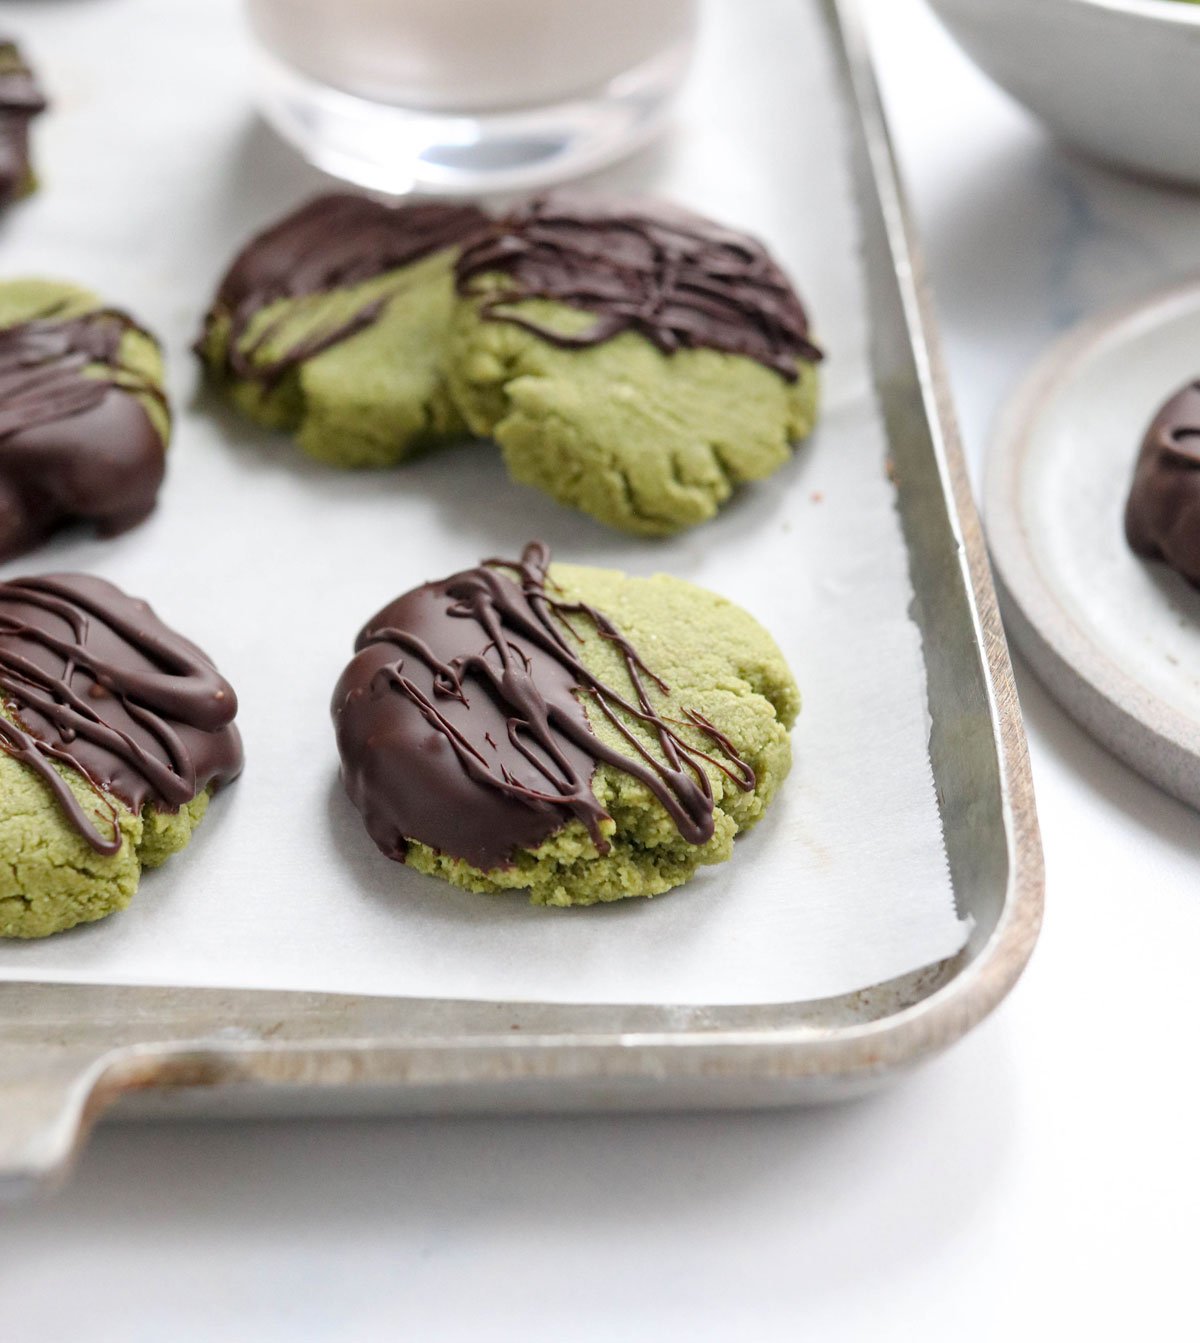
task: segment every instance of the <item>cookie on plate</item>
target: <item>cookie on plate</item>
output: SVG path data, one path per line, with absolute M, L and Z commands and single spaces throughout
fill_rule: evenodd
M 616 571 L 550 563 L 546 547 L 534 543 L 518 561 L 495 560 L 410 591 L 383 609 L 363 628 L 331 702 L 344 785 L 383 854 L 475 892 L 526 891 L 535 905 L 569 906 L 660 894 L 688 880 L 700 866 L 729 859 L 735 836 L 758 821 L 791 767 L 790 729 L 800 706 L 796 684 L 772 637 L 746 612 L 711 592 L 671 577 L 633 578 Z
M 0 561 L 33 548 L 59 527 L 78 521 L 92 522 L 103 536 L 115 535 L 138 523 L 152 511 L 164 473 L 170 418 L 164 391 L 161 355 L 155 338 L 124 312 L 107 307 L 88 290 L 53 280 L 0 281 Z
M 124 909 L 137 889 L 142 868 L 158 866 L 186 844 L 205 813 L 212 791 L 241 772 L 242 754 L 235 693 L 202 652 L 162 623 L 148 606 L 100 578 L 78 574 L 50 574 L 0 582 L 0 937 L 36 939 Z
M 1200 381 L 1191 382 L 1177 392 L 1161 407 L 1148 428 L 1140 450 L 1125 516 L 1126 535 L 1131 548 L 1142 557 L 1167 563 L 1194 585 L 1200 586 Z
M 0 209 L 34 190 L 37 181 L 31 164 L 30 145 L 30 122 L 48 106 L 31 70 L 13 41 L 0 39 Z
M 444 339 L 454 303 L 452 269 L 460 244 L 479 231 L 485 217 L 473 206 L 429 202 L 393 206 L 351 193 L 318 197 L 248 241 L 223 278 L 195 347 L 210 375 L 248 417 L 268 426 L 293 431 L 302 449 L 314 458 L 342 467 L 376 467 L 394 464 L 424 447 L 465 429 L 445 389 L 442 367 Z
M 460 299 L 451 339 L 449 369 L 453 394 L 472 431 L 497 439 L 512 477 L 625 532 L 666 535 L 710 519 L 741 483 L 766 478 L 791 458 L 794 443 L 811 432 L 816 414 L 818 349 L 811 343 L 806 313 L 784 273 L 757 241 L 672 206 L 648 201 L 615 201 L 559 192 L 540 197 L 516 209 L 463 249 L 455 274 Z

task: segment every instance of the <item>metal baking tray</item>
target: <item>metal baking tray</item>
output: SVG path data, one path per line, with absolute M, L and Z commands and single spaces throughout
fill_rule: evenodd
M 1042 919 L 1043 867 L 1024 734 L 976 510 L 969 491 L 915 246 L 855 0 L 820 0 L 846 105 L 870 307 L 873 375 L 884 413 L 927 668 L 932 762 L 955 897 L 973 924 L 967 947 L 949 962 L 857 993 L 814 1002 L 743 1007 L 591 1006 L 368 997 L 265 991 L 0 983 L 0 1191 L 19 1192 L 63 1175 L 93 1120 L 118 1101 L 117 1114 L 261 1115 L 498 1112 L 781 1105 L 824 1101 L 859 1094 L 946 1048 L 989 1013 L 1011 988 L 1030 955 Z

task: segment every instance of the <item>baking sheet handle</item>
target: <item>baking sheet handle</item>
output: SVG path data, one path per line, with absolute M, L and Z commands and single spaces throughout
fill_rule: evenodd
M 104 1011 L 96 1017 L 75 1018 L 70 1006 L 52 1022 L 42 1018 L 37 1027 L 44 1038 L 25 1037 L 19 1023 L 7 1022 L 0 1043 L 0 1199 L 23 1197 L 37 1187 L 53 1187 L 66 1176 L 95 1119 L 121 1095 L 145 1089 L 202 1086 L 233 1080 L 238 1065 L 225 1046 L 206 1045 L 194 1039 L 199 1011 L 187 1010 L 190 993 L 178 993 L 179 1018 L 150 1027 L 142 1008 L 143 990 L 92 990 L 93 995 L 107 995 L 107 1003 L 126 1020 L 130 1037 L 163 1035 L 162 1043 L 148 1044 L 131 1041 L 114 1044 L 111 1018 Z M 47 996 L 71 997 L 74 986 L 4 985 L 0 1003 L 24 988 L 27 1002 L 44 1009 Z M 238 1033 L 262 1043 L 267 1037 L 262 1029 Z

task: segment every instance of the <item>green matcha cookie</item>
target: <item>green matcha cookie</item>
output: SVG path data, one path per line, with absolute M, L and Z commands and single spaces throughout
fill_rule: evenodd
M 0 281 L 0 560 L 27 551 L 62 526 L 81 521 L 93 523 L 102 536 L 118 534 L 144 519 L 153 509 L 164 473 L 170 418 L 164 391 L 162 361 L 156 340 L 124 312 L 107 307 L 90 291 L 55 280 Z
M 156 867 L 185 845 L 204 814 L 211 794 L 206 790 L 175 813 L 161 812 L 149 803 L 139 815 L 112 794 L 98 794 L 77 771 L 60 765 L 51 766 L 71 791 L 98 834 L 110 830 L 115 820 L 121 836 L 120 850 L 109 856 L 97 852 L 70 821 L 42 779 L 16 758 L 0 753 L 0 938 L 40 938 L 83 923 L 99 920 L 126 907 L 137 889 L 142 867 Z
M 481 227 L 484 217 L 475 207 L 427 203 L 396 207 L 355 195 L 332 195 L 316 199 L 250 240 L 222 280 L 196 348 L 210 375 L 245 415 L 264 425 L 293 431 L 301 448 L 313 458 L 341 467 L 383 467 L 466 429 L 447 393 L 443 374 L 444 340 L 454 304 L 452 269 L 459 245 Z
M 651 536 L 673 533 L 711 518 L 739 485 L 767 477 L 790 459 L 795 442 L 809 434 L 816 418 L 818 350 L 809 342 L 807 317 L 784 275 L 757 242 L 689 214 L 660 204 L 591 201 L 556 192 L 522 207 L 465 247 L 456 268 L 460 302 L 452 328 L 448 362 L 451 391 L 472 432 L 496 438 L 512 476 L 622 531 Z
M 123 909 L 136 891 L 142 867 L 156 867 L 186 845 L 207 809 L 212 792 L 242 769 L 234 692 L 203 653 L 160 622 L 149 607 L 101 579 L 79 574 L 55 574 L 0 582 L 0 938 L 39 938 Z
M 8 40 L 0 40 L 0 210 L 36 189 L 36 175 L 32 167 L 30 149 L 30 122 L 46 109 L 47 104 L 35 77 L 16 44 Z
M 735 836 L 757 822 L 785 779 L 791 763 L 789 732 L 799 709 L 799 691 L 774 641 L 749 615 L 723 598 L 672 577 L 631 578 L 617 572 L 549 563 L 545 548 L 534 544 L 518 562 L 496 561 L 410 591 L 380 612 L 359 634 L 355 655 L 336 687 L 332 706 L 345 786 L 374 841 L 386 855 L 475 892 L 526 891 L 534 904 L 568 907 L 659 894 L 687 881 L 699 867 L 731 858 Z

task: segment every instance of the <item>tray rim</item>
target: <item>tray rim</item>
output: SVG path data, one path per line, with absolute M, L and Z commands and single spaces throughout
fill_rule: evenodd
M 988 451 L 983 490 L 987 535 L 1003 610 L 1015 641 L 1055 700 L 1099 742 L 1149 780 L 1193 807 L 1200 807 L 1200 722 L 1159 698 L 1116 663 L 1094 641 L 1090 631 L 1065 609 L 1045 580 L 1028 539 L 1020 492 L 1035 426 L 1051 399 L 1085 362 L 1117 336 L 1153 328 L 1171 316 L 1173 309 L 1194 309 L 1200 320 L 1200 277 L 1159 288 L 1147 296 L 1105 310 L 1073 327 L 1041 356 L 1012 393 L 997 420 Z
M 54 1056 L 18 1022 L 0 1025 L 0 1089 L 12 1102 L 0 1108 L 0 1194 L 61 1177 L 94 1116 L 119 1096 L 152 1088 L 195 1088 L 197 1096 L 258 1090 L 402 1088 L 407 1096 L 427 1094 L 440 1109 L 481 1107 L 437 1100 L 471 1085 L 484 1089 L 483 1109 L 560 1109 L 564 1082 L 574 1082 L 590 1108 L 635 1105 L 636 1083 L 657 1107 L 697 1103 L 698 1088 L 732 1085 L 728 1105 L 799 1103 L 849 1094 L 947 1048 L 990 1013 L 1012 988 L 1032 953 L 1043 915 L 1044 870 L 1025 735 L 978 512 L 972 497 L 933 317 L 933 308 L 856 0 L 818 0 L 850 83 L 848 114 L 859 119 L 883 215 L 945 511 L 954 538 L 979 654 L 998 775 L 1008 873 L 995 927 L 973 954 L 946 964 L 928 995 L 873 1020 L 823 1027 L 800 1015 L 813 1004 L 771 1004 L 772 1024 L 740 1026 L 735 1008 L 645 1009 L 648 1023 L 623 1022 L 624 1008 L 579 1007 L 564 1017 L 590 1012 L 591 1029 L 527 1029 L 509 1036 L 496 1029 L 414 1032 L 405 1022 L 418 1000 L 389 998 L 366 1000 L 395 1009 L 390 1025 L 369 1037 L 346 1035 L 344 1013 L 360 1000 L 338 996 L 202 989 L 155 989 L 11 982 L 0 987 L 4 1001 L 20 1001 L 28 1018 L 57 1026 Z M 259 1028 L 291 997 L 314 1005 L 297 1038 L 275 1038 L 275 1028 L 232 1039 L 228 1031 L 197 1031 L 187 1012 L 204 997 L 255 1002 Z M 63 992 L 94 995 L 114 1009 L 98 1035 L 75 1018 L 75 1036 L 63 1033 L 59 1004 Z M 474 1004 L 475 1009 L 518 1013 L 520 1004 Z M 497 1088 L 507 1088 L 516 1101 L 492 1105 Z M 173 1005 L 173 1020 L 163 1021 L 154 1003 Z M 423 1007 L 451 1009 L 453 1002 L 426 1000 Z M 37 1019 L 39 997 L 47 1012 Z

